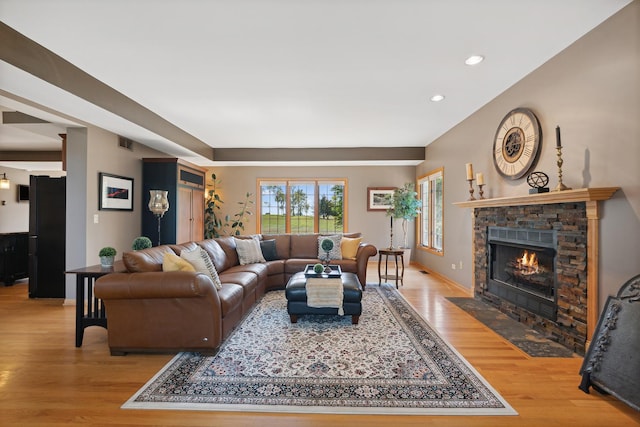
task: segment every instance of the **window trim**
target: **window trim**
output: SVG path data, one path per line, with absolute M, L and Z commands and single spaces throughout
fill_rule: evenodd
M 256 230 L 258 234 L 262 234 L 262 193 L 261 189 L 263 184 L 271 182 L 276 183 L 281 183 L 286 185 L 286 201 L 290 200 L 290 188 L 297 183 L 314 183 L 315 187 L 314 204 L 314 231 L 307 234 L 320 234 L 319 227 L 320 192 L 318 191 L 319 185 L 329 183 L 343 184 L 343 209 L 342 230 L 341 234 L 348 233 L 348 178 L 325 178 L 303 177 L 290 177 L 288 178 L 257 178 L 256 183 L 257 205 L 256 209 L 257 213 Z M 286 217 L 285 224 L 285 233 L 291 234 L 291 223 L 289 219 L 291 215 L 291 207 L 289 202 L 285 207 L 285 213 Z
M 432 170 L 418 177 L 416 187 L 418 190 L 418 196 L 422 203 L 422 183 L 426 181 L 432 181 L 432 179 L 441 176 L 443 181 L 442 190 L 442 249 L 440 250 L 436 249 L 431 246 L 422 245 L 423 225 L 423 214 L 422 209 L 418 216 L 418 225 L 415 230 L 417 234 L 416 239 L 418 249 L 438 256 L 444 256 L 444 213 L 445 209 L 444 202 L 444 166 Z M 433 226 L 433 208 L 434 204 L 433 202 L 429 204 L 429 217 L 430 225 Z

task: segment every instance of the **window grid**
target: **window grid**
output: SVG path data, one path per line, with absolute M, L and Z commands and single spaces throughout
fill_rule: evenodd
M 344 225 L 346 215 L 345 208 L 346 180 L 331 180 L 314 179 L 310 180 L 258 180 L 260 198 L 259 209 L 259 232 L 265 234 L 291 233 L 295 234 L 326 233 L 342 233 L 346 231 Z

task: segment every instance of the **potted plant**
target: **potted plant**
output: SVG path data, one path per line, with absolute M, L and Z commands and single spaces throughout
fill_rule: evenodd
M 148 237 L 144 236 L 140 236 L 140 237 L 135 238 L 132 244 L 132 250 L 136 251 L 152 247 L 152 243 L 150 239 Z
M 112 267 L 113 265 L 115 256 L 117 252 L 115 248 L 111 247 L 104 247 L 100 249 L 99 254 L 100 259 L 102 268 L 103 267 Z
M 330 260 L 330 255 L 329 255 L 331 251 L 334 247 L 334 244 L 332 240 L 328 239 L 323 239 L 321 243 L 321 247 L 322 249 L 326 254 L 325 263 L 328 267 Z
M 405 250 L 404 259 L 406 265 L 410 262 L 411 250 L 408 246 L 407 231 L 408 233 L 408 222 L 414 220 L 420 212 L 421 205 L 421 201 L 417 198 L 417 194 L 414 183 L 409 182 L 394 190 L 392 202 L 392 207 L 388 210 L 388 214 L 397 219 L 402 219 L 403 241 L 403 246 L 400 248 Z
M 205 238 L 208 239 L 225 235 L 230 235 L 239 236 L 244 229 L 249 216 L 252 215 L 251 207 L 254 203 L 251 198 L 252 193 L 246 192 L 244 201 L 239 201 L 240 211 L 234 214 L 232 219 L 230 215 L 225 215 L 224 218 L 220 218 L 221 205 L 224 203 L 217 191 L 217 188 L 221 183 L 216 174 L 212 174 L 212 184 L 208 185 L 213 188 L 208 191 L 208 196 L 205 202 L 205 216 L 204 220 L 205 228 Z

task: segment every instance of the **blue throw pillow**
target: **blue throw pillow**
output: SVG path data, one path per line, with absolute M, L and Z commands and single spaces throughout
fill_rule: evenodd
M 260 245 L 264 259 L 267 261 L 270 261 L 279 259 L 277 253 L 276 247 L 276 243 L 275 239 L 271 240 L 264 240 L 260 241 Z

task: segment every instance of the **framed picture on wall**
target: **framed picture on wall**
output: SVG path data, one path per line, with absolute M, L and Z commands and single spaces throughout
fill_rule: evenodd
M 133 211 L 133 178 L 130 178 L 99 172 L 99 210 L 118 210 Z
M 385 211 L 392 207 L 392 200 L 395 187 L 368 187 L 367 192 L 367 210 L 370 211 Z

